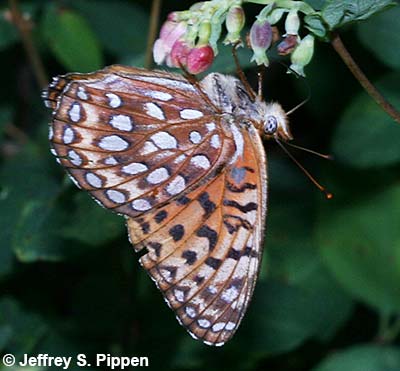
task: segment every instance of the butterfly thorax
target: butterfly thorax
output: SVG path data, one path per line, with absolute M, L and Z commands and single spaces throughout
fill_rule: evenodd
M 279 103 L 267 103 L 258 96 L 253 101 L 240 80 L 232 76 L 223 75 L 218 73 L 212 73 L 205 77 L 201 82 L 201 87 L 211 101 L 221 112 L 225 119 L 224 121 L 231 124 L 234 122 L 239 125 L 253 125 L 262 137 L 269 139 L 272 138 L 285 140 L 291 140 L 292 136 L 289 128 L 287 115 Z

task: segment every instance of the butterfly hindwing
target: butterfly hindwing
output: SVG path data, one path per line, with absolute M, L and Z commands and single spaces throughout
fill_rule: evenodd
M 147 247 L 148 253 L 142 256 L 141 262 L 161 290 L 168 304 L 176 313 L 178 320 L 193 336 L 213 345 L 221 345 L 231 338 L 236 330 L 247 308 L 256 280 L 261 254 L 262 225 L 265 214 L 265 162 L 258 153 L 262 145 L 259 138 L 243 133 L 246 149 L 243 157 L 225 167 L 219 174 L 185 195 L 186 199 L 183 204 L 168 205 L 161 209 L 151 211 L 142 218 L 129 218 L 127 223 L 132 243 L 140 248 Z

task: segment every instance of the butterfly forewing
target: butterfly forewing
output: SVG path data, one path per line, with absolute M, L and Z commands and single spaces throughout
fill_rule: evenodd
M 113 66 L 92 74 L 69 74 L 55 79 L 44 96 L 47 105 L 53 109 L 53 119 L 50 129 L 50 137 L 55 154 L 76 183 L 91 194 L 100 204 L 126 216 L 130 239 L 136 250 L 146 249 L 140 261 L 162 292 L 168 304 L 176 313 L 178 319 L 194 337 L 212 345 L 221 345 L 233 336 L 246 310 L 256 281 L 261 252 L 266 199 L 265 157 L 260 137 L 254 127 L 236 122 L 234 116 L 221 114 L 224 110 L 222 102 L 235 106 L 223 92 L 216 78 L 211 84 L 216 94 L 208 92 L 209 97 L 182 77 L 164 72 Z

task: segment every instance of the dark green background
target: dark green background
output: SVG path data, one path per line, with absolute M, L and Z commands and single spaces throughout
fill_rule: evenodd
M 266 98 L 279 101 L 287 111 L 311 94 L 310 101 L 290 117 L 295 143 L 323 152 L 333 153 L 336 160 L 328 162 L 294 150 L 297 159 L 334 193 L 334 200 L 327 201 L 274 143 L 265 143 L 269 164 L 269 207 L 263 267 L 251 306 L 234 338 L 222 348 L 211 348 L 193 340 L 178 324 L 152 282 L 141 268 L 127 238 L 123 219 L 97 206 L 85 192 L 77 190 L 49 152 L 47 133 L 50 114 L 41 101 L 40 92 L 19 36 L 12 25 L 1 16 L 0 21 L 0 339 L 0 351 L 17 355 L 45 353 L 62 356 L 85 353 L 90 357 L 97 353 L 127 356 L 149 356 L 152 370 L 246 370 L 391 371 L 400 370 L 399 334 L 400 330 L 400 125 L 391 120 L 364 92 L 329 45 L 318 41 L 312 64 L 306 68 L 307 80 L 286 74 L 286 68 L 275 60 L 267 71 L 265 82 Z M 22 1 L 21 7 L 31 18 L 34 41 L 49 76 L 75 71 L 91 71 L 113 63 L 143 66 L 150 6 L 149 1 L 32 1 Z M 340 28 L 345 43 L 367 74 L 393 104 L 400 108 L 400 7 L 395 7 L 360 23 L 347 24 Z M 234 73 L 230 48 L 221 46 L 213 70 Z M 189 1 L 164 1 L 162 20 L 169 11 L 187 9 Z M 251 53 L 244 51 L 240 56 L 251 83 L 255 84 L 255 67 L 249 63 Z M 250 5 L 246 8 L 249 26 L 261 7 Z M 319 9 L 326 1 L 308 1 Z M 356 7 L 357 1 L 336 1 Z M 2 16 L 8 4 L 4 1 L 0 9 Z

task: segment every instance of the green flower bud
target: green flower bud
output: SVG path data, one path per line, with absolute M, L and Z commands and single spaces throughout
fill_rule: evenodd
M 314 51 L 314 38 L 312 35 L 308 35 L 304 38 L 303 38 L 291 55 L 291 63 L 290 69 L 302 76 L 305 76 L 304 71 L 304 67 L 311 61 Z
M 300 27 L 300 20 L 298 15 L 297 10 L 290 10 L 286 18 L 285 24 L 285 28 L 286 34 L 291 35 L 297 35 Z
M 199 2 L 192 5 L 189 9 L 191 11 L 196 11 L 201 10 L 201 9 L 206 2 L 204 1 L 200 2 Z
M 274 9 L 267 17 L 267 19 L 271 25 L 273 25 L 279 22 L 279 21 L 282 17 L 285 11 L 285 10 L 281 8 L 276 8 L 278 9 Z
M 227 15 L 226 20 L 226 26 L 228 33 L 225 40 L 224 39 L 224 44 L 234 44 L 241 41 L 240 33 L 243 28 L 245 24 L 245 14 L 241 6 L 235 5 L 230 8 Z
M 209 41 L 211 34 L 211 23 L 208 21 L 204 21 L 199 25 L 198 36 L 199 38 L 198 45 L 207 45 Z

